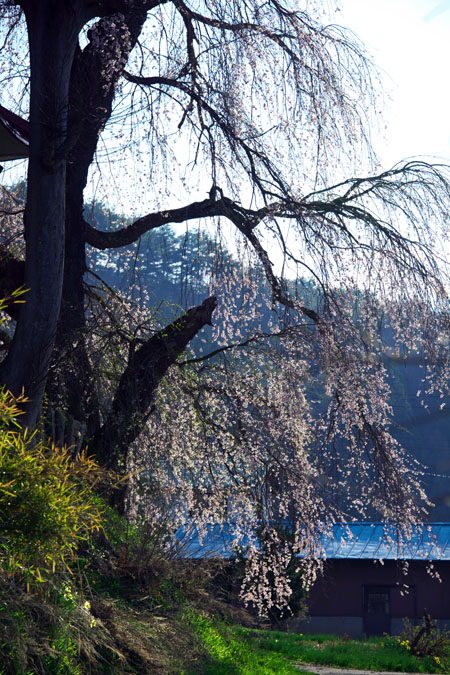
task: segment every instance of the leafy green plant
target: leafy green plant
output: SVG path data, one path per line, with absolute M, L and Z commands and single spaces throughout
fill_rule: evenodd
M 77 646 L 69 633 L 67 629 L 62 628 L 59 633 L 53 641 L 51 645 L 54 655 L 47 655 L 44 660 L 46 671 L 49 675 L 81 675 L 81 668 L 78 662 L 78 651 Z
M 0 395 L 0 569 L 7 575 L 19 575 L 29 580 L 41 582 L 58 567 L 67 566 L 75 556 L 78 545 L 102 526 L 102 512 L 92 486 L 102 477 L 103 472 L 93 459 L 82 453 L 74 463 L 69 451 L 47 443 L 35 433 L 30 434 L 27 429 L 22 430 L 19 423 L 20 407 L 25 401 L 24 395 L 16 398 L 2 389 Z

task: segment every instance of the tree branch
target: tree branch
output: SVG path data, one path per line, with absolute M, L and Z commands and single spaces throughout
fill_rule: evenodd
M 276 197 L 277 195 L 269 190 L 264 184 L 265 182 L 257 171 L 256 165 L 259 161 L 270 177 L 271 185 L 278 187 L 282 194 L 288 194 L 288 188 L 277 168 L 270 160 L 267 155 L 256 147 L 251 147 L 247 141 L 237 134 L 232 122 L 214 108 L 198 91 L 188 84 L 180 81 L 175 78 L 169 78 L 162 76 L 153 76 L 149 77 L 134 75 L 124 70 L 123 77 L 129 81 L 142 86 L 153 86 L 157 84 L 178 89 L 195 101 L 201 118 L 201 111 L 205 111 L 223 134 L 232 152 L 238 161 L 242 165 L 263 196 Z M 238 153 L 236 147 L 242 150 L 248 162 L 246 167 L 243 159 Z M 203 121 L 202 128 L 206 128 Z
M 108 465 L 116 466 L 118 460 L 142 430 L 142 425 L 149 413 L 157 386 L 164 375 L 193 338 L 206 325 L 212 325 L 212 314 L 216 306 L 216 298 L 213 296 L 208 298 L 199 306 L 191 308 L 183 315 L 151 337 L 137 349 L 130 349 L 127 365 L 122 375 L 113 400 L 111 410 L 105 422 L 94 438 L 93 446 L 97 455 Z
M 227 197 L 213 198 L 216 194 L 223 194 L 217 188 L 210 198 L 180 208 L 153 213 L 139 219 L 130 226 L 114 232 L 101 232 L 86 223 L 86 236 L 88 243 L 98 249 L 115 248 L 132 243 L 148 231 L 166 224 L 214 216 L 222 216 L 231 221 L 251 245 L 261 263 L 272 290 L 273 300 L 306 315 L 319 325 L 320 319 L 316 312 L 300 305 L 284 291 L 282 282 L 274 273 L 272 263 L 256 232 L 257 225 L 265 218 L 283 218 L 296 220 L 305 237 L 331 250 L 347 250 L 366 256 L 379 249 L 392 257 L 398 267 L 414 273 L 417 278 L 430 278 L 431 271 L 436 264 L 429 247 L 421 236 L 421 232 L 417 209 L 423 205 L 424 210 L 428 202 L 450 199 L 450 182 L 441 168 L 421 162 L 410 162 L 378 175 L 348 180 L 325 190 L 308 195 L 300 200 L 289 198 L 269 204 L 257 210 L 247 209 Z M 397 208 L 401 216 L 406 219 L 417 236 L 404 236 L 396 227 L 392 216 L 387 220 L 373 212 L 372 205 L 365 201 L 370 198 L 376 206 L 377 200 L 381 207 L 391 204 L 391 194 L 401 195 L 408 200 L 411 191 L 414 197 L 413 207 L 408 210 L 400 204 Z M 364 227 L 362 234 L 350 228 L 351 221 L 356 221 Z
M 142 235 L 151 230 L 170 223 L 179 223 L 194 219 L 216 216 L 225 215 L 224 206 L 222 200 L 216 201 L 210 199 L 206 199 L 200 202 L 195 202 L 183 207 L 161 211 L 144 216 L 135 221 L 132 225 L 113 232 L 102 232 L 91 226 L 89 223 L 85 222 L 87 243 L 95 248 L 102 250 L 112 248 L 119 248 L 137 241 Z
M 241 348 L 249 345 L 255 342 L 258 343 L 264 340 L 277 337 L 281 337 L 281 338 L 293 335 L 297 330 L 308 329 L 308 324 L 296 324 L 275 332 L 269 333 L 259 333 L 245 340 L 220 347 L 200 357 L 190 358 L 180 362 L 177 364 L 181 369 L 185 366 L 206 361 L 221 353 L 232 350 Z

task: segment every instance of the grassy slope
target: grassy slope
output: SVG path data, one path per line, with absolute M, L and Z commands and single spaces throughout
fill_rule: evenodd
M 246 638 L 236 626 L 221 624 L 216 623 L 199 612 L 192 611 L 185 614 L 184 619 L 188 621 L 207 654 L 203 661 L 198 663 L 196 670 L 187 670 L 186 673 L 203 673 L 207 675 L 236 675 L 245 673 L 263 675 L 297 675 L 299 671 L 284 655 L 261 649 Z
M 12 585 L 0 589 L 0 675 L 70 675 L 98 674 L 117 675 L 135 674 L 144 675 L 152 673 L 190 675 L 293 675 L 299 672 L 294 664 L 310 663 L 352 668 L 406 672 L 450 672 L 450 668 L 440 667 L 432 657 L 421 659 L 411 656 L 393 640 L 377 639 L 366 641 L 343 640 L 332 636 L 305 636 L 244 628 L 231 622 L 224 605 L 201 593 L 179 588 L 172 580 L 159 584 L 140 583 L 131 577 L 104 577 L 91 575 L 89 582 L 89 595 L 79 593 L 72 578 L 73 596 L 68 599 L 61 595 L 54 597 L 40 593 L 12 592 Z
M 20 597 L 13 608 L 10 603 L 8 614 L 0 612 L 0 675 L 83 675 L 88 672 L 92 675 L 146 675 L 152 673 L 198 675 L 205 673 L 218 674 L 291 675 L 300 672 L 282 655 L 262 650 L 240 635 L 237 628 L 212 619 L 187 602 L 178 607 L 163 604 L 153 608 L 146 599 L 117 597 L 96 594 L 90 601 L 89 620 L 84 620 L 86 611 L 72 607 L 68 610 L 33 594 L 27 593 Z
M 144 568 L 114 553 L 90 549 L 90 554 L 78 560 L 78 569 L 71 575 L 60 571 L 50 583 L 28 589 L 17 580 L 0 575 L 0 675 L 110 675 L 185 674 L 217 673 L 267 675 L 290 675 L 298 672 L 285 656 L 260 649 L 239 632 L 240 627 L 232 625 L 227 606 L 211 597 L 203 590 L 195 574 L 205 575 L 195 570 L 184 571 L 179 565 L 169 564 L 161 565 L 156 561 Z

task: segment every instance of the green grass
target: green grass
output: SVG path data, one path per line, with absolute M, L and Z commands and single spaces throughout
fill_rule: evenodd
M 272 631 L 251 630 L 242 628 L 236 632 L 258 653 L 282 656 L 292 663 L 306 663 L 367 670 L 424 673 L 450 673 L 450 659 L 441 659 L 441 664 L 436 663 L 435 658 L 429 656 L 422 658 L 412 656 L 392 638 L 371 638 L 367 640 L 350 640 L 346 641 L 336 636 L 328 635 L 305 635 Z
M 298 675 L 301 671 L 297 668 L 282 654 L 262 649 L 244 634 L 239 627 L 214 622 L 199 612 L 191 611 L 185 613 L 184 619 L 193 631 L 203 648 L 208 654 L 208 658 L 201 663 L 197 664 L 195 669 L 186 671 L 186 675 L 202 674 L 207 675 Z
M 183 620 L 196 637 L 203 651 L 208 654 L 207 659 L 196 664 L 194 670 L 186 670 L 185 674 L 201 673 L 207 675 L 293 675 L 302 672 L 293 664 L 304 664 L 326 665 L 339 668 L 414 673 L 450 673 L 450 655 L 436 659 L 430 655 L 422 658 L 412 655 L 394 638 L 345 639 L 332 635 L 309 635 L 249 629 L 214 621 L 196 610 L 187 610 L 184 615 Z M 307 672 L 307 665 L 302 670 Z

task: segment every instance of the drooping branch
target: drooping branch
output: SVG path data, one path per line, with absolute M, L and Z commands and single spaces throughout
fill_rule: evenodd
M 219 19 L 208 17 L 187 7 L 185 3 L 180 0 L 176 0 L 174 3 L 186 19 L 184 20 L 194 21 L 200 24 L 214 28 L 220 29 L 222 31 L 236 34 L 243 33 L 253 33 L 261 35 L 281 48 L 294 62 L 298 60 L 298 54 L 288 45 L 287 40 L 296 40 L 298 36 L 296 36 L 294 31 L 289 32 L 288 27 L 278 30 L 266 27 L 257 23 L 246 21 L 230 22 Z M 291 19 L 300 19 L 301 13 L 291 13 L 288 15 Z
M 258 333 L 242 341 L 219 347 L 204 355 L 203 356 L 188 358 L 182 361 L 178 362 L 180 368 L 190 365 L 204 362 L 214 358 L 216 356 L 232 350 L 241 349 L 244 347 L 254 344 L 260 344 L 274 338 L 282 338 L 289 337 L 300 331 L 305 338 L 308 327 L 306 324 L 297 324 L 292 326 L 287 326 L 279 331 L 268 333 L 266 332 Z
M 189 343 L 205 325 L 212 325 L 212 315 L 216 305 L 216 297 L 208 297 L 200 306 L 192 307 L 183 315 L 151 337 L 137 348 L 135 344 L 131 344 L 127 364 L 123 372 L 114 396 L 110 412 L 104 423 L 95 436 L 93 446 L 104 464 L 117 467 L 117 462 L 142 430 L 143 424 L 151 409 L 155 391 L 161 379 Z
M 272 290 L 274 301 L 279 302 L 290 308 L 299 310 L 317 323 L 319 317 L 314 311 L 300 305 L 293 300 L 288 298 L 282 289 L 282 284 L 273 271 L 272 264 L 267 254 L 253 230 L 262 219 L 273 211 L 285 211 L 285 207 L 278 205 L 271 207 L 264 207 L 256 211 L 245 209 L 226 197 L 217 200 L 207 199 L 181 208 L 158 212 L 142 217 L 129 226 L 113 232 L 101 232 L 86 222 L 86 241 L 97 249 L 118 248 L 134 242 L 146 232 L 166 224 L 213 216 L 224 216 L 236 225 L 237 229 L 242 233 L 252 246 L 259 257 Z
M 430 281 L 431 271 L 436 268 L 437 262 L 425 237 L 421 236 L 423 225 L 420 219 L 426 219 L 430 205 L 444 207 L 443 201 L 450 199 L 450 182 L 444 167 L 418 162 L 409 162 L 377 175 L 352 179 L 296 200 L 286 195 L 285 200 L 273 202 L 255 210 L 245 208 L 227 197 L 205 199 L 180 208 L 164 210 L 143 216 L 129 226 L 113 232 L 101 232 L 86 223 L 86 240 L 97 249 L 117 248 L 131 243 L 150 230 L 168 224 L 216 216 L 224 217 L 231 221 L 252 247 L 259 259 L 271 288 L 274 301 L 305 314 L 318 323 L 317 314 L 302 306 L 286 292 L 281 281 L 275 274 L 271 260 L 261 241 L 257 228 L 265 219 L 273 222 L 277 219 L 294 220 L 299 231 L 312 250 L 321 250 L 323 255 L 337 251 L 346 251 L 357 256 L 371 256 L 378 251 L 384 253 L 398 269 Z M 411 234 L 401 232 L 394 219 L 396 213 L 410 228 Z M 280 234 L 285 256 L 295 258 L 287 248 Z M 215 188 L 213 197 L 223 193 Z
M 146 76 L 136 75 L 124 70 L 123 75 L 129 82 L 143 86 L 175 88 L 187 95 L 191 102 L 196 101 L 200 121 L 201 133 L 206 132 L 210 137 L 210 128 L 203 119 L 204 112 L 209 117 L 212 123 L 222 134 L 236 160 L 247 173 L 264 198 L 275 198 L 288 192 L 287 184 L 276 165 L 262 149 L 255 142 L 251 142 L 237 131 L 234 121 L 225 113 L 226 106 L 222 105 L 221 111 L 212 105 L 207 96 L 199 92 L 197 87 L 179 79 L 160 76 Z M 266 173 L 265 178 L 259 169 L 263 169 Z M 186 108 L 182 119 L 185 119 Z M 210 92 L 214 90 L 209 86 Z M 278 192 L 273 191 L 276 187 Z

